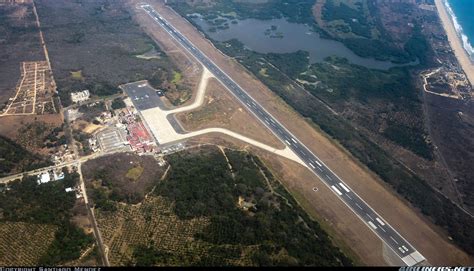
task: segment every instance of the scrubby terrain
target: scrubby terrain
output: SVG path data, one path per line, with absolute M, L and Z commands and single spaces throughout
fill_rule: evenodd
M 133 20 L 126 2 L 122 0 L 117 1 L 103 0 L 64 1 L 42 0 L 36 2 L 50 56 L 62 103 L 66 106 L 70 104 L 70 92 L 89 89 L 92 95 L 105 96 L 119 92 L 118 85 L 128 82 L 147 79 L 157 88 L 170 84 L 176 85 L 180 82 L 173 82 L 173 71 L 179 71 L 170 61 L 166 54 L 147 36 Z M 154 57 L 142 57 L 152 52 Z
M 138 204 L 131 204 L 112 193 L 107 193 L 99 201 L 95 198 L 98 223 L 106 244 L 110 249 L 109 259 L 113 265 L 129 264 L 142 266 L 147 265 L 195 266 L 256 265 L 260 266 L 283 265 L 314 265 L 333 266 L 350 265 L 351 261 L 334 246 L 328 236 L 315 221 L 311 220 L 258 158 L 245 152 L 222 149 L 215 147 L 205 147 L 174 154 L 167 157 L 169 168 L 165 175 L 154 175 L 153 187 L 147 187 L 148 194 Z M 94 186 L 98 178 L 110 188 L 116 187 L 125 176 L 114 178 L 97 176 L 94 170 L 86 181 L 93 194 L 98 190 Z M 120 173 L 128 175 L 136 166 L 135 162 Z M 129 157 L 130 161 L 136 161 L 135 157 Z

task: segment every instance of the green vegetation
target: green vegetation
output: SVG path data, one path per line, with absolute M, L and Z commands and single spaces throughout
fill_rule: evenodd
M 93 120 L 99 117 L 102 113 L 106 111 L 105 103 L 101 101 L 89 104 L 83 104 L 78 108 L 79 112 L 84 114 L 80 117 L 84 120 L 88 122 L 93 122 Z
M 68 140 L 64 133 L 64 123 L 62 126 L 53 128 L 50 133 L 43 139 L 45 147 L 50 148 L 57 147 L 66 144 L 68 144 Z M 59 136 L 60 132 L 62 134 Z
M 72 78 L 78 80 L 82 80 L 80 81 L 84 80 L 84 78 L 82 74 L 82 71 L 80 70 L 76 71 L 72 71 L 71 72 L 70 71 L 71 75 Z
M 294 53 L 280 54 L 270 53 L 265 55 L 265 59 L 271 63 L 275 66 L 282 72 L 293 78 L 295 78 L 301 73 L 307 70 L 309 66 L 309 53 L 301 50 Z
M 31 153 L 18 144 L 7 138 L 0 135 L 0 177 L 8 175 L 17 172 L 27 171 L 47 166 L 51 164 L 44 158 L 38 155 Z
M 44 256 L 40 259 L 39 264 L 46 265 L 54 265 L 76 259 L 80 257 L 83 249 L 89 246 L 94 242 L 92 236 L 84 234 L 83 230 L 75 226 L 70 223 L 66 223 L 59 228 L 55 235 L 55 239 L 49 248 Z
M 39 224 L 50 224 L 55 225 L 59 228 L 55 235 L 55 239 L 46 252 L 41 258 L 38 264 L 49 265 L 55 265 L 67 262 L 75 259 L 79 257 L 82 250 L 92 243 L 92 237 L 86 234 L 70 222 L 72 216 L 71 211 L 74 206 L 76 199 L 74 193 L 66 193 L 64 188 L 75 186 L 80 176 L 76 172 L 70 173 L 64 168 L 65 177 L 64 180 L 51 182 L 39 185 L 37 183 L 36 176 L 25 176 L 22 181 L 18 180 L 8 185 L 10 189 L 0 192 L 0 222 L 12 221 L 17 222 L 23 222 Z
M 326 25 L 322 26 L 317 25 L 311 12 L 314 2 L 310 0 L 300 1 L 295 0 L 289 1 L 278 0 L 261 3 L 225 0 L 215 1 L 210 5 L 203 3 L 196 3 L 192 5 L 177 0 L 168 2 L 170 6 L 183 16 L 199 12 L 208 23 L 215 25 L 214 32 L 222 25 L 216 23 L 216 18 L 234 10 L 237 19 L 253 18 L 263 20 L 285 17 L 290 22 L 308 24 L 324 37 L 332 38 L 341 42 L 358 55 L 364 57 L 373 57 L 379 60 L 390 60 L 397 63 L 405 63 L 416 60 L 417 55 L 410 49 L 415 43 L 407 42 L 404 49 L 394 43 L 391 37 L 383 27 L 377 18 L 378 14 L 376 4 L 371 1 L 343 1 L 327 0 L 322 10 L 322 19 Z M 418 35 L 415 30 L 412 37 L 418 40 L 425 39 L 423 35 Z M 201 28 L 191 20 L 190 20 L 196 27 Z
M 330 37 L 343 43 L 358 55 L 364 57 L 373 57 L 380 60 L 389 60 L 399 63 L 406 63 L 417 59 L 407 51 L 399 48 L 398 44 L 395 43 L 391 36 L 382 25 L 378 8 L 378 4 L 373 1 L 360 0 L 356 2 L 344 0 L 340 1 L 331 0 L 327 0 L 323 6 L 321 19 L 324 21 L 323 31 Z
M 429 64 L 429 54 L 431 54 L 431 48 L 428 43 L 426 39 L 422 34 L 420 25 L 416 24 L 414 29 L 414 33 L 410 39 L 405 43 L 404 47 L 405 51 L 409 54 L 412 59 L 418 59 L 421 65 L 425 66 Z
M 209 5 L 205 3 L 191 5 L 178 0 L 171 0 L 167 2 L 177 11 L 181 14 L 187 15 L 185 14 L 199 13 L 204 15 L 204 19 L 210 22 L 218 17 L 218 15 L 232 19 L 256 18 L 266 20 L 284 17 L 292 22 L 303 23 L 314 25 L 314 21 L 312 18 L 311 9 L 314 3 L 314 0 L 280 0 L 260 2 L 224 0 L 213 1 L 213 5 Z
M 314 104 L 321 104 L 321 100 L 340 112 L 347 110 L 347 105 L 351 103 L 354 113 L 361 118 L 352 120 L 353 124 L 363 126 L 373 132 L 379 134 L 427 159 L 432 159 L 432 153 L 431 146 L 425 141 L 426 135 L 422 121 L 419 117 L 422 113 L 416 89 L 411 83 L 410 72 L 405 68 L 394 68 L 388 71 L 373 70 L 360 66 L 349 64 L 346 59 L 334 58 L 328 58 L 325 62 L 309 65 L 307 53 L 302 51 L 286 54 L 260 54 L 249 50 L 245 50 L 240 42 L 235 39 L 228 42 L 216 42 L 217 46 L 225 53 L 232 56 L 238 56 L 239 61 L 274 91 L 281 96 L 300 113 L 307 111 L 307 115 L 326 132 L 331 134 L 329 130 L 322 128 L 327 126 L 315 117 L 325 110 L 320 106 Z M 305 89 L 311 93 L 313 99 L 304 98 L 305 94 L 289 79 L 308 81 L 304 84 Z M 357 112 L 358 107 L 363 107 L 365 111 Z M 366 117 L 367 111 L 374 113 Z M 313 101 L 315 97 L 320 101 Z M 266 74 L 261 74 L 263 69 Z
M 173 74 L 173 78 L 171 82 L 171 83 L 176 84 L 180 83 L 180 82 L 182 78 L 182 74 L 179 72 L 174 71 Z
M 90 148 L 88 140 L 93 136 L 89 134 L 76 129 L 74 130 L 73 131 L 73 137 L 76 142 L 80 143 L 81 148 L 79 150 L 81 156 L 83 156 L 88 155 L 92 153 L 92 149 Z
M 136 246 L 133 250 L 133 258 L 135 259 L 135 263 L 132 263 L 132 265 L 139 266 L 154 266 L 160 263 L 164 264 L 165 265 L 169 262 L 168 260 L 169 258 L 172 254 L 160 251 L 151 246 L 139 245 L 140 246 Z
M 172 167 L 168 178 L 155 187 L 155 194 L 166 198 L 175 203 L 174 213 L 182 219 L 190 219 L 200 217 L 209 217 L 211 223 L 201 232 L 194 236 L 212 245 L 208 253 L 208 257 L 202 258 L 198 265 L 226 265 L 221 259 L 212 257 L 212 254 L 224 255 L 228 258 L 240 257 L 245 246 L 255 246 L 255 250 L 251 252 L 252 263 L 259 266 L 278 265 L 317 265 L 328 266 L 349 265 L 350 261 L 334 247 L 326 234 L 321 229 L 317 223 L 310 219 L 307 215 L 287 193 L 283 196 L 270 192 L 270 187 L 266 184 L 265 177 L 259 172 L 260 168 L 256 162 L 258 158 L 242 152 L 234 151 L 225 151 L 232 165 L 234 177 L 229 170 L 224 157 L 216 148 L 199 152 L 191 155 L 180 153 L 172 155 L 168 159 Z M 250 203 L 252 207 L 246 211 L 239 206 L 239 197 Z M 270 178 L 274 180 L 268 171 L 264 171 Z
M 430 144 L 426 142 L 420 101 L 411 74 L 414 70 L 409 67 L 392 69 L 388 71 L 375 71 L 352 65 L 341 59 L 329 58 L 325 62 L 312 65 L 306 70 L 302 53 L 288 54 L 276 57 L 271 54 L 260 54 L 245 49 L 238 40 L 219 42 L 211 40 L 221 51 L 237 60 L 304 117 L 311 121 L 319 128 L 339 142 L 358 159 L 367 166 L 434 222 L 447 230 L 457 244 L 470 253 L 474 253 L 474 226 L 473 219 L 463 211 L 396 160 L 385 150 L 375 143 L 374 132 L 426 159 L 432 159 L 432 152 Z M 360 56 L 394 61 L 402 63 L 418 59 L 421 65 L 415 68 L 430 66 L 431 49 L 421 31 L 419 18 L 412 16 L 409 22 L 414 24 L 413 31 L 397 41 L 393 40 L 391 34 L 383 27 L 377 1 L 339 1 L 327 0 L 323 10 L 323 19 L 330 20 L 329 25 L 347 26 L 332 32 L 330 28 L 319 29 L 324 36 L 339 40 Z M 270 1 L 266 4 L 255 5 L 235 2 L 238 17 L 262 19 L 277 18 L 279 1 Z M 217 14 L 227 8 L 219 3 L 208 7 L 171 4 L 183 17 L 186 13 Z M 393 15 L 404 18 L 408 15 L 413 7 L 407 4 L 394 5 Z M 297 80 L 311 93 L 305 92 L 290 79 Z M 251 6 L 255 9 L 244 14 L 240 8 Z M 337 111 L 340 115 L 335 115 L 327 106 Z M 368 26 L 372 37 L 368 38 Z M 261 11 L 259 7 L 265 7 L 266 11 Z M 358 129 L 358 125 L 366 129 Z M 348 29 L 350 33 L 343 32 Z
M 145 190 L 148 196 L 137 205 L 123 204 L 123 200 L 105 194 L 108 206 L 97 205 L 96 191 L 104 191 L 103 186 L 94 186 L 87 184 L 96 204 L 98 219 L 105 241 L 110 248 L 114 258 L 124 260 L 131 265 L 144 266 L 156 265 L 161 266 L 275 266 L 279 265 L 318 266 L 332 266 L 351 265 L 351 261 L 337 248 L 333 246 L 331 239 L 301 208 L 258 158 L 245 152 L 224 150 L 232 166 L 231 172 L 223 153 L 217 148 L 209 146 L 173 154 L 166 157 L 170 167 L 165 179 L 161 181 L 159 175 L 154 176 L 154 183 Z M 87 174 L 93 176 L 97 174 L 96 169 Z M 132 234 L 141 229 L 138 235 Z M 120 160 L 125 164 L 129 160 Z
M 117 98 L 113 100 L 111 105 L 112 109 L 117 110 L 117 109 L 121 109 L 126 107 L 126 105 L 122 98 Z
M 321 84 L 304 86 L 315 96 L 327 103 L 340 112 L 344 111 L 344 107 L 349 103 L 353 104 L 356 102 L 364 107 L 365 112 L 358 113 L 362 121 L 352 120 L 354 124 L 363 126 L 375 132 L 379 132 L 388 139 L 412 151 L 423 158 L 432 159 L 432 152 L 431 147 L 426 141 L 427 134 L 424 129 L 422 120 L 421 102 L 418 97 L 417 90 L 411 83 L 409 71 L 405 68 L 393 68 L 388 71 L 371 70 L 363 67 L 349 64 L 346 59 L 334 58 L 328 58 L 325 62 L 313 64 L 306 74 L 312 75 Z M 368 110 L 376 114 L 369 116 L 365 115 Z
M 366 17 L 364 16 L 364 12 L 363 8 L 359 5 L 356 9 L 350 7 L 341 1 L 338 6 L 334 1 L 329 0 L 324 7 L 322 14 L 325 21 L 343 20 L 349 27 L 349 31 L 356 35 L 361 36 L 367 38 L 371 38 L 371 26 L 369 26 Z

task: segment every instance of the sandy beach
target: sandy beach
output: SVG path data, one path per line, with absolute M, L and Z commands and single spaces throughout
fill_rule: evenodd
M 449 42 L 451 47 L 454 51 L 455 55 L 468 78 L 470 82 L 472 87 L 474 87 L 474 64 L 472 64 L 467 53 L 464 49 L 461 41 L 458 36 L 450 17 L 442 0 L 435 0 L 436 7 L 444 28 L 447 34 Z

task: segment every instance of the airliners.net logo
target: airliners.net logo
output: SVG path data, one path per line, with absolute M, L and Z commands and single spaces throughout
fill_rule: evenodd
M 474 267 L 402 267 L 398 270 L 401 271 L 474 271 Z

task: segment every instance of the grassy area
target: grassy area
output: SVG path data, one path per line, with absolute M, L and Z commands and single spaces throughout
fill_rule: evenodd
M 71 72 L 71 77 L 76 80 L 82 80 L 80 81 L 84 80 L 84 76 L 82 74 L 82 70 L 77 70 L 79 71 L 71 71 L 70 74 Z
M 231 173 L 223 153 L 215 147 L 208 147 L 170 155 L 166 158 L 171 167 L 167 177 L 162 181 L 156 180 L 154 191 L 139 205 L 126 205 L 114 203 L 116 210 L 98 209 L 98 219 L 105 241 L 116 264 L 190 266 L 247 266 L 302 265 L 333 266 L 350 265 L 351 261 L 336 248 L 328 236 L 315 221 L 311 220 L 290 195 L 256 157 L 245 152 L 225 150 L 233 169 Z
M 128 171 L 125 176 L 130 179 L 134 181 L 137 181 L 143 173 L 144 169 L 142 166 L 137 166 L 128 170 Z
M 176 85 L 180 83 L 182 79 L 182 74 L 180 72 L 174 71 L 173 74 L 173 78 L 171 82 Z

